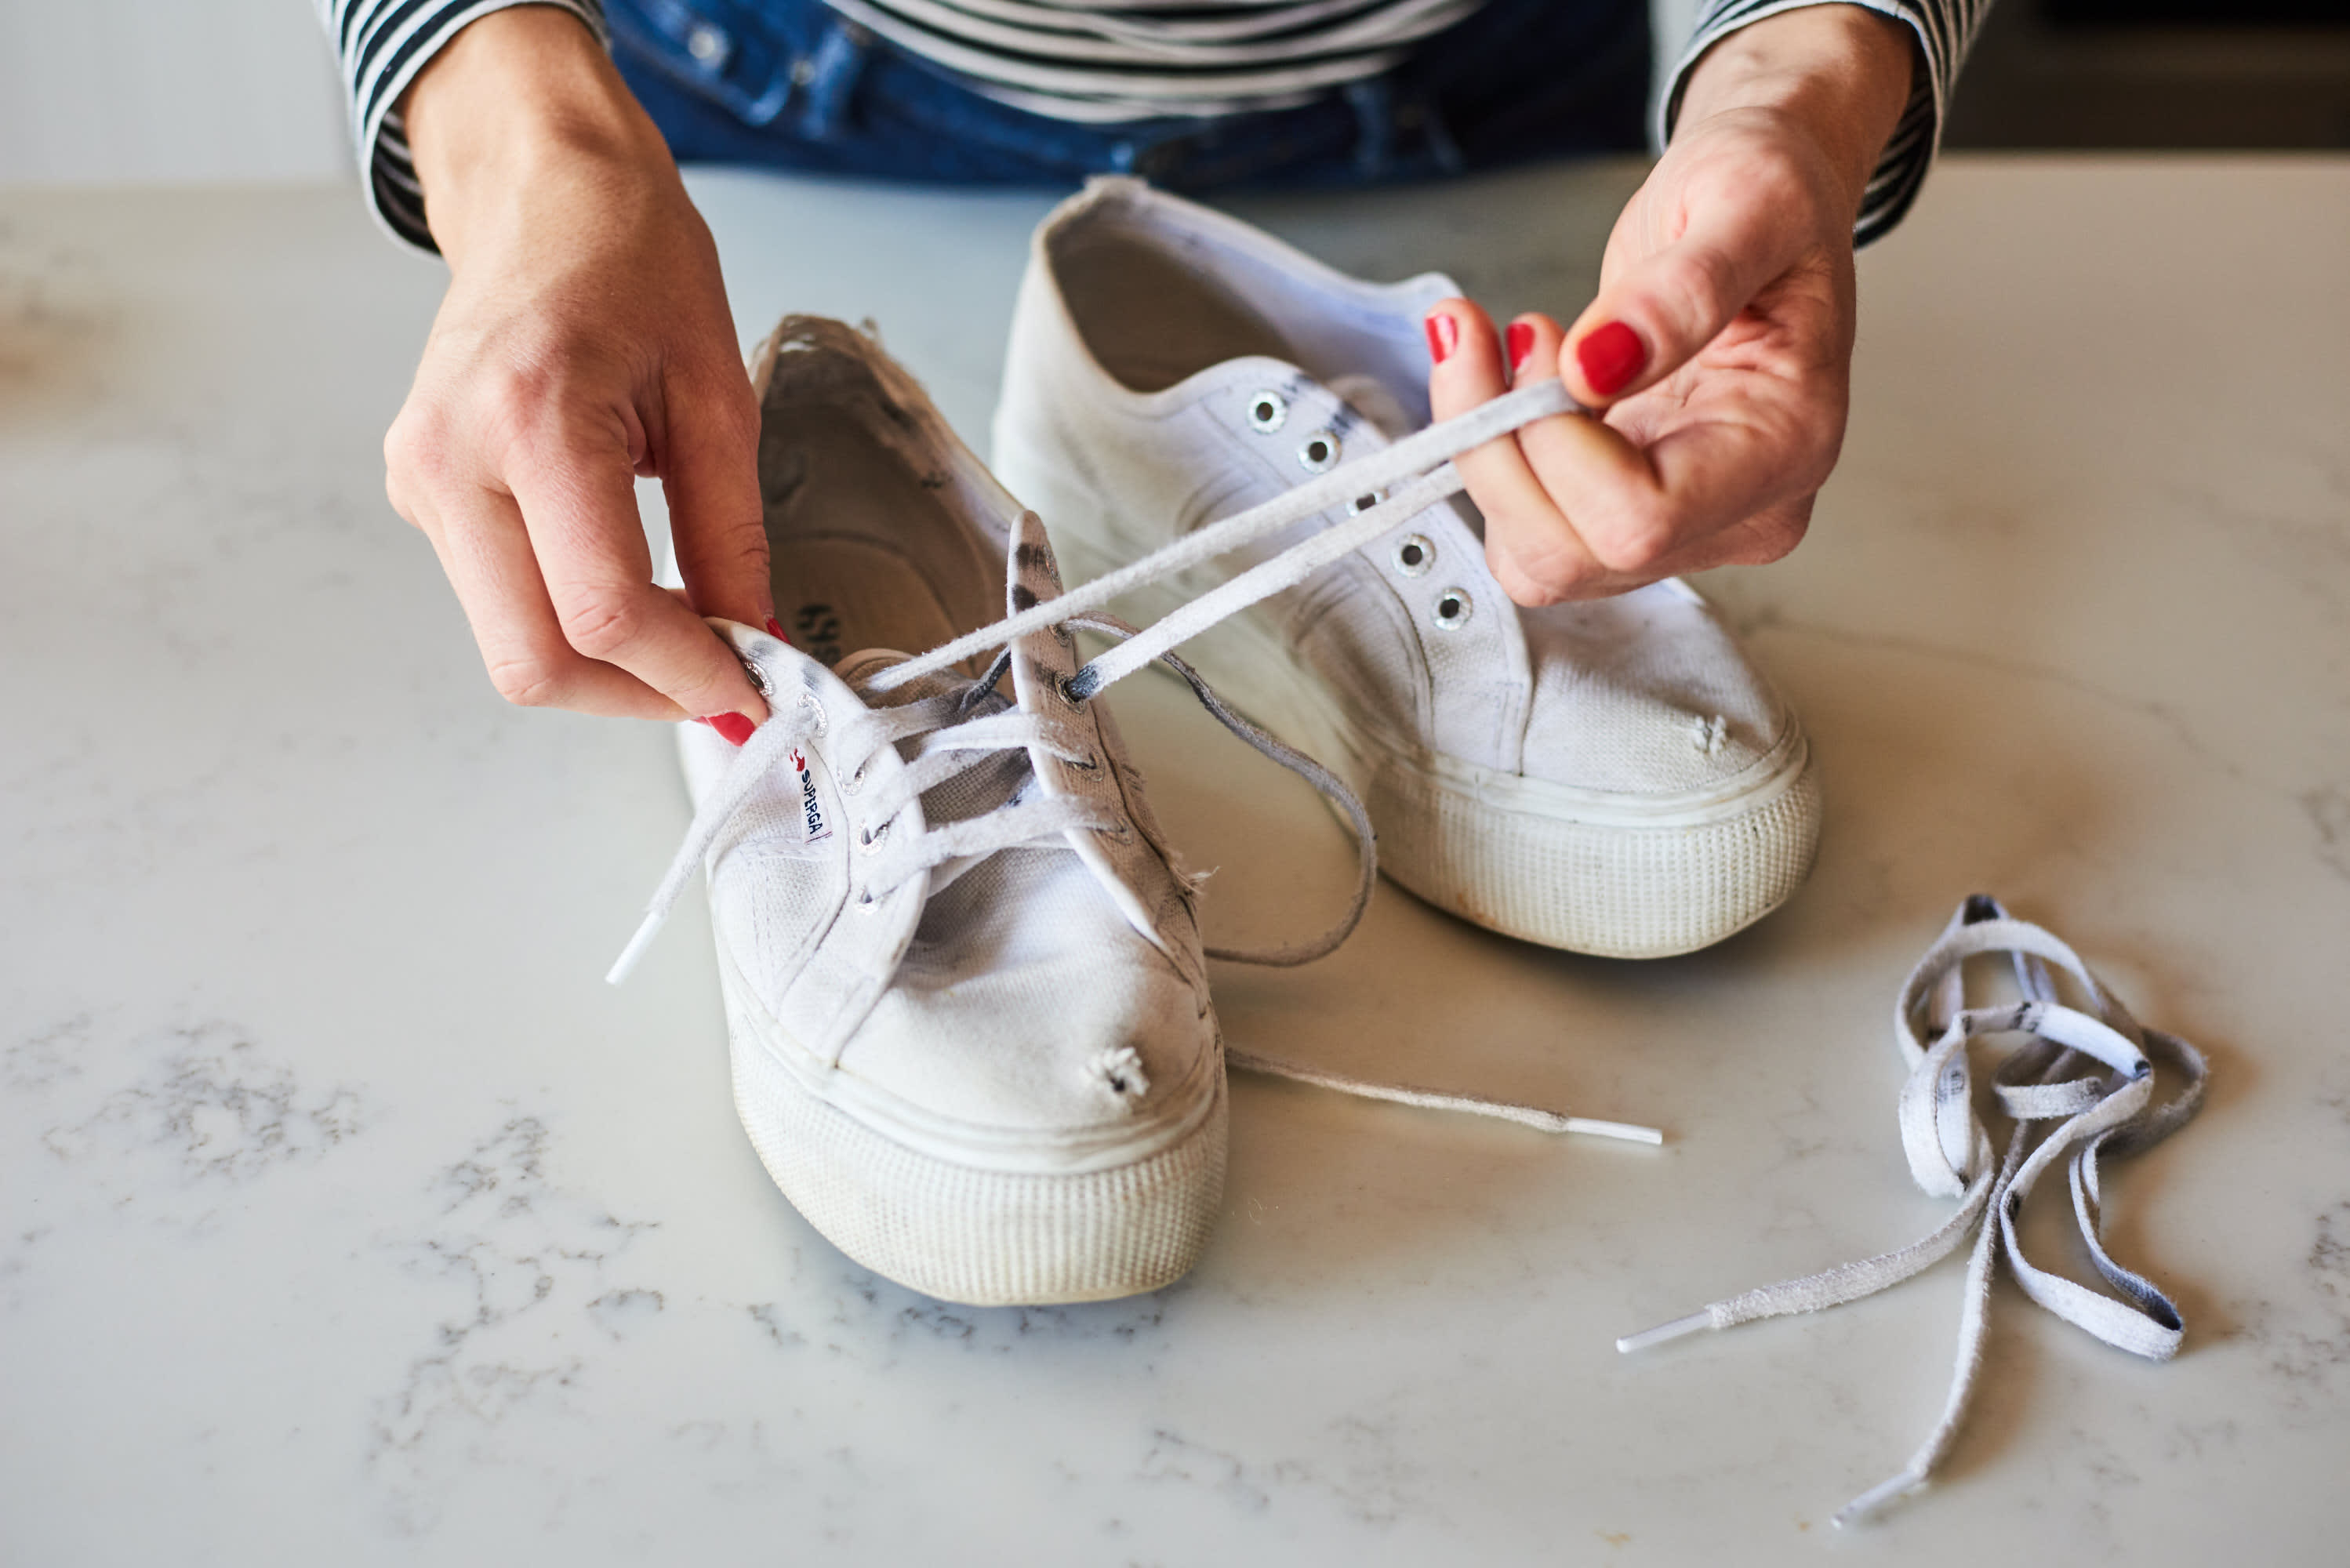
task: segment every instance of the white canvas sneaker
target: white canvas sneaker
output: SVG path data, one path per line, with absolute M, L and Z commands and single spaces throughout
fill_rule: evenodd
M 1492 929 L 1555 947 L 1607 956 L 1652 957 L 1705 947 L 1757 919 L 1787 898 L 1810 867 L 1821 821 L 1817 774 L 1797 720 L 1698 594 L 1676 579 L 1602 602 L 1520 609 L 1487 571 L 1475 510 L 1463 499 L 1438 499 L 1192 645 L 1199 668 L 1243 711 L 1332 765 L 1369 804 L 1386 870 L 1419 897 Z M 1098 576 L 1373 452 L 1426 423 L 1424 311 L 1459 288 L 1435 274 L 1384 286 L 1347 278 L 1244 224 L 1126 180 L 1101 180 L 1055 211 L 1037 231 L 1016 311 L 994 438 L 996 471 L 1052 521 L 1075 581 Z M 1330 522 L 1388 499 L 1374 490 L 1232 553 L 1159 579 L 1138 607 L 1157 615 L 1278 556 Z
M 821 1231 L 864 1266 L 928 1294 L 972 1304 L 1066 1303 L 1149 1291 L 1180 1277 L 1201 1253 L 1222 1199 L 1227 1122 L 1224 1069 L 1190 882 L 1175 869 L 1106 708 L 1068 696 L 1074 639 L 1059 627 L 1020 638 L 974 680 L 965 665 L 878 691 L 873 681 L 904 655 L 1059 592 L 1043 533 L 952 434 L 917 385 L 867 338 L 837 322 L 786 319 L 759 356 L 760 471 L 782 616 L 823 637 L 822 658 L 750 628 L 718 623 L 766 693 L 773 715 L 739 752 L 697 724 L 680 727 L 696 822 L 615 978 L 623 974 L 697 869 L 706 867 L 740 1114 L 754 1146 L 787 1198 Z

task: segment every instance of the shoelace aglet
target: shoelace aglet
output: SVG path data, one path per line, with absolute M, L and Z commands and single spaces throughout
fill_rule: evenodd
M 1234 1070 L 1271 1075 L 1361 1097 L 1426 1108 L 1465 1113 L 1513 1123 L 1549 1133 L 1580 1133 L 1656 1146 L 1663 1144 L 1662 1130 L 1631 1124 L 1573 1116 L 1531 1106 L 1369 1081 L 1227 1047 L 1226 1064 Z
M 649 913 L 606 975 L 606 984 L 617 987 L 624 983 L 665 922 L 660 913 Z
M 1874 1514 L 1906 1494 L 1923 1488 L 1928 1478 L 1913 1470 L 1906 1469 L 1858 1496 L 1832 1517 L 1832 1523 L 1838 1529 L 1846 1528 Z
M 1569 1116 L 1563 1118 L 1564 1131 L 1607 1137 L 1659 1147 L 1664 1143 L 1664 1135 L 1661 1129 L 1633 1124 Z
M 1712 1325 L 1710 1312 L 1701 1311 L 1652 1328 L 1617 1339 L 1616 1346 L 1620 1354 L 1630 1354 L 1707 1329 Z

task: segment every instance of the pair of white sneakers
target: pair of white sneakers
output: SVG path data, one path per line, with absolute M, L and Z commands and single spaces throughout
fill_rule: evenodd
M 1426 430 L 1424 310 L 1458 289 L 1438 275 L 1382 287 L 1347 278 L 1239 223 L 1127 181 L 1098 181 L 1040 226 L 1018 306 L 995 440 L 999 484 L 876 343 L 837 322 L 787 318 L 757 356 L 761 474 L 779 612 L 793 639 L 721 622 L 774 714 L 739 752 L 699 725 L 680 728 L 696 819 L 620 974 L 700 867 L 707 869 L 741 1117 L 768 1169 L 800 1212 L 854 1260 L 920 1293 L 973 1304 L 1114 1298 L 1169 1284 L 1197 1260 L 1222 1205 L 1227 1068 L 1204 960 L 1199 920 L 1198 892 L 1155 822 L 1100 691 L 1126 672 L 1166 656 L 1238 735 L 1309 776 L 1354 822 L 1366 857 L 1360 897 L 1337 931 L 1263 960 L 1302 962 L 1341 940 L 1370 892 L 1370 826 L 1391 877 L 1437 906 L 1512 936 L 1590 953 L 1648 957 L 1705 946 L 1775 908 L 1807 870 L 1819 825 L 1816 779 L 1797 722 L 1695 592 L 1674 581 L 1600 603 L 1522 610 L 1495 584 L 1449 457 L 1572 403 L 1552 380 Z M 1130 633 L 1100 612 L 1110 597 L 1168 613 L 1083 666 L 1071 628 Z M 1195 657 L 1241 710 L 1326 760 L 1336 778 L 1232 713 L 1170 649 L 1203 632 Z M 1043 526 L 1013 493 L 1042 510 L 1085 587 L 1066 590 Z M 1541 1127 L 1627 1132 L 1503 1106 Z

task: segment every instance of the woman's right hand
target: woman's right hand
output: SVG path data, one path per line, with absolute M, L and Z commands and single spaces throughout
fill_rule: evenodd
M 743 715 L 718 724 L 738 741 L 767 711 L 735 658 L 699 616 L 768 625 L 773 609 L 756 466 L 758 413 L 735 337 L 712 237 L 686 193 L 667 149 L 591 34 L 568 12 L 524 5 L 471 23 L 421 72 L 407 96 L 406 121 L 432 234 L 453 273 L 409 397 L 386 438 L 387 489 L 393 506 L 429 537 L 468 618 L 494 684 L 510 702 L 650 719 Z M 688 603 L 656 587 L 632 483 L 639 473 L 661 478 Z

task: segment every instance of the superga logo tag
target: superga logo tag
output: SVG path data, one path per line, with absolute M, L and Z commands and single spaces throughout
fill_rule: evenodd
M 809 768 L 802 752 L 795 748 L 788 758 L 799 782 L 806 843 L 814 843 L 828 837 L 831 830 L 824 818 Z

